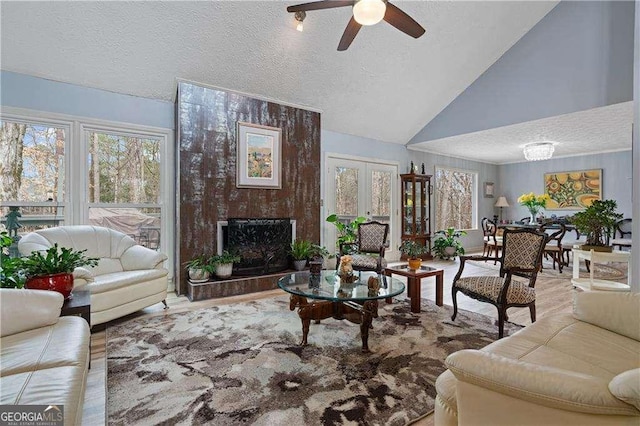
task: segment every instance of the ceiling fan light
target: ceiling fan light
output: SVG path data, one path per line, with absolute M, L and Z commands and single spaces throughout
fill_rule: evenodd
M 358 0 L 353 7 L 353 13 L 355 21 L 362 25 L 367 26 L 376 24 L 381 21 L 384 17 L 386 9 L 386 3 L 381 0 Z
M 525 158 L 528 161 L 535 161 L 546 160 L 551 158 L 554 152 L 554 142 L 540 142 L 538 143 L 532 143 L 525 145 L 523 149 Z

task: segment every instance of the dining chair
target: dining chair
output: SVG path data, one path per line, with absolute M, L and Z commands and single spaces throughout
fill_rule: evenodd
M 503 235 L 503 248 L 500 260 L 500 269 L 499 276 L 476 276 L 462 277 L 466 261 L 492 259 L 485 256 L 460 256 L 460 266 L 452 285 L 452 297 L 454 309 L 452 321 L 457 317 L 457 293 L 460 292 L 474 299 L 494 305 L 498 311 L 498 324 L 499 338 L 503 338 L 504 330 L 504 322 L 507 318 L 506 312 L 509 307 L 529 307 L 532 322 L 536 321 L 535 301 L 536 297 L 535 288 L 536 278 L 542 262 L 542 255 L 546 240 L 546 234 L 530 229 L 520 229 L 516 230 L 506 229 Z M 525 278 L 527 281 L 513 280 L 514 276 Z
M 621 220 L 617 222 L 615 228 L 613 232 L 613 238 L 614 237 L 611 241 L 611 245 L 616 246 L 620 249 L 624 247 L 632 247 L 632 219 L 627 218 Z M 619 234 L 619 238 L 616 237 L 616 233 Z
M 481 221 L 481 225 L 483 233 L 483 256 L 490 256 L 490 249 L 497 246 L 497 241 L 502 240 L 502 236 L 497 236 L 497 227 L 495 223 L 491 220 L 485 217 Z
M 552 258 L 553 262 L 553 267 L 554 271 L 557 263 L 559 272 L 562 273 L 563 267 L 565 264 L 563 256 L 563 246 L 562 241 L 566 233 L 566 224 L 553 221 L 549 221 L 540 227 L 540 231 L 547 235 L 547 240 L 544 249 L 544 255 Z
M 352 257 L 352 262 L 353 270 L 358 271 L 374 271 L 381 274 L 388 264 L 384 258 L 387 242 L 387 238 L 390 225 L 375 221 L 370 222 L 362 223 L 358 226 L 356 242 L 350 243 L 342 243 L 340 246 L 340 252 L 338 256 L 336 265 L 339 265 L 341 255 L 348 254 Z

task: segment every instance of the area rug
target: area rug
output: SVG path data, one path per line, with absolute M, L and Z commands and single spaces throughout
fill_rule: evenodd
M 433 302 L 422 299 L 422 314 L 411 314 L 407 301 L 397 301 L 393 304 L 382 303 L 369 335 L 370 354 L 362 354 L 359 326 L 347 322 L 330 319 L 311 325 L 308 347 L 300 347 L 301 323 L 296 313 L 289 310 L 286 296 L 245 303 L 213 307 L 189 312 L 136 319 L 107 328 L 107 407 L 108 423 L 113 425 L 154 424 L 187 424 L 330 425 L 347 424 L 370 425 L 402 425 L 434 410 L 435 379 L 446 369 L 442 361 L 451 353 L 466 348 L 481 348 L 497 339 L 497 327 L 489 317 L 461 310 L 455 322 L 450 321 L 452 307 L 436 307 Z M 507 323 L 506 332 L 510 335 L 522 327 Z

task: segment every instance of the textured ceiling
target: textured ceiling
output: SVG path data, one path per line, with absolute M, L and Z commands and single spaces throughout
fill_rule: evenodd
M 296 31 L 292 14 L 286 13 L 286 7 L 298 1 L 231 2 L 4 2 L 0 3 L 1 69 L 122 93 L 173 101 L 177 77 L 322 110 L 323 129 L 403 144 L 408 141 L 555 6 L 558 2 L 526 1 L 399 1 L 395 3 L 428 30 L 422 38 L 415 40 L 385 23 L 363 28 L 347 52 L 336 52 L 337 44 L 351 15 L 349 7 L 307 13 L 303 34 Z
M 438 154 L 447 155 L 495 164 L 501 164 L 525 161 L 523 153 L 523 146 L 528 143 L 547 140 L 556 142 L 553 158 L 632 149 L 633 101 L 599 108 L 482 131 L 410 145 L 409 148 Z

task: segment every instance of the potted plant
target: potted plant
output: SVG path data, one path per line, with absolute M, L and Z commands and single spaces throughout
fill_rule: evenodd
M 290 253 L 293 259 L 294 270 L 298 271 L 303 270 L 306 265 L 307 261 L 311 254 L 312 244 L 310 241 L 302 239 L 296 239 L 290 246 Z
M 419 256 L 427 252 L 427 248 L 421 244 L 413 240 L 404 240 L 399 247 L 400 251 L 407 256 L 408 263 L 410 269 L 419 269 L 421 265 L 422 260 Z
M 196 283 L 205 282 L 209 280 L 211 274 L 215 272 L 215 265 L 211 261 L 210 257 L 203 254 L 196 257 L 185 263 L 185 268 L 187 269 L 189 280 Z
M 358 226 L 366 221 L 365 217 L 360 216 L 351 221 L 346 224 L 342 222 L 340 222 L 337 214 L 332 214 L 326 218 L 326 221 L 333 224 L 337 228 L 338 234 L 336 242 L 336 245 L 339 250 L 342 244 L 350 243 L 354 243 L 357 238 L 357 234 Z
M 83 254 L 88 250 L 83 250 L 79 251 L 63 247 L 58 247 L 57 243 L 45 251 L 34 251 L 29 256 L 22 259 L 21 264 L 27 278 L 25 286 L 30 289 L 44 289 L 57 291 L 61 293 L 66 299 L 70 297 L 73 289 L 73 277 L 72 273 L 75 268 L 85 266 L 97 266 L 99 259 L 87 257 Z
M 322 270 L 325 258 L 330 258 L 331 256 L 328 250 L 323 246 L 316 244 L 312 244 L 310 255 L 309 263 L 310 267 L 310 272 L 313 274 L 319 274 Z
M 228 278 L 232 275 L 233 269 L 233 263 L 240 261 L 240 256 L 235 254 L 230 253 L 228 250 L 224 250 L 221 255 L 216 255 L 211 258 L 211 262 L 215 267 L 215 273 L 217 277 L 223 279 Z
M 463 230 L 457 230 L 450 226 L 448 229 L 434 232 L 437 237 L 434 241 L 432 250 L 435 254 L 437 256 L 444 260 L 455 259 L 456 256 L 465 254 L 464 248 L 458 239 L 458 238 L 468 234 Z
M 13 238 L 8 235 L 6 231 L 2 231 L 0 234 L 0 288 L 23 288 L 26 280 L 22 267 L 21 260 L 20 258 L 13 258 L 9 256 L 8 251 L 14 242 Z
M 617 221 L 621 219 L 624 215 L 616 213 L 617 203 L 615 200 L 596 200 L 588 207 L 584 211 L 576 213 L 569 221 L 576 226 L 579 232 L 586 235 L 586 244 L 581 246 L 581 250 L 591 250 L 612 252 L 612 247 L 608 245 L 608 238 L 614 231 Z

